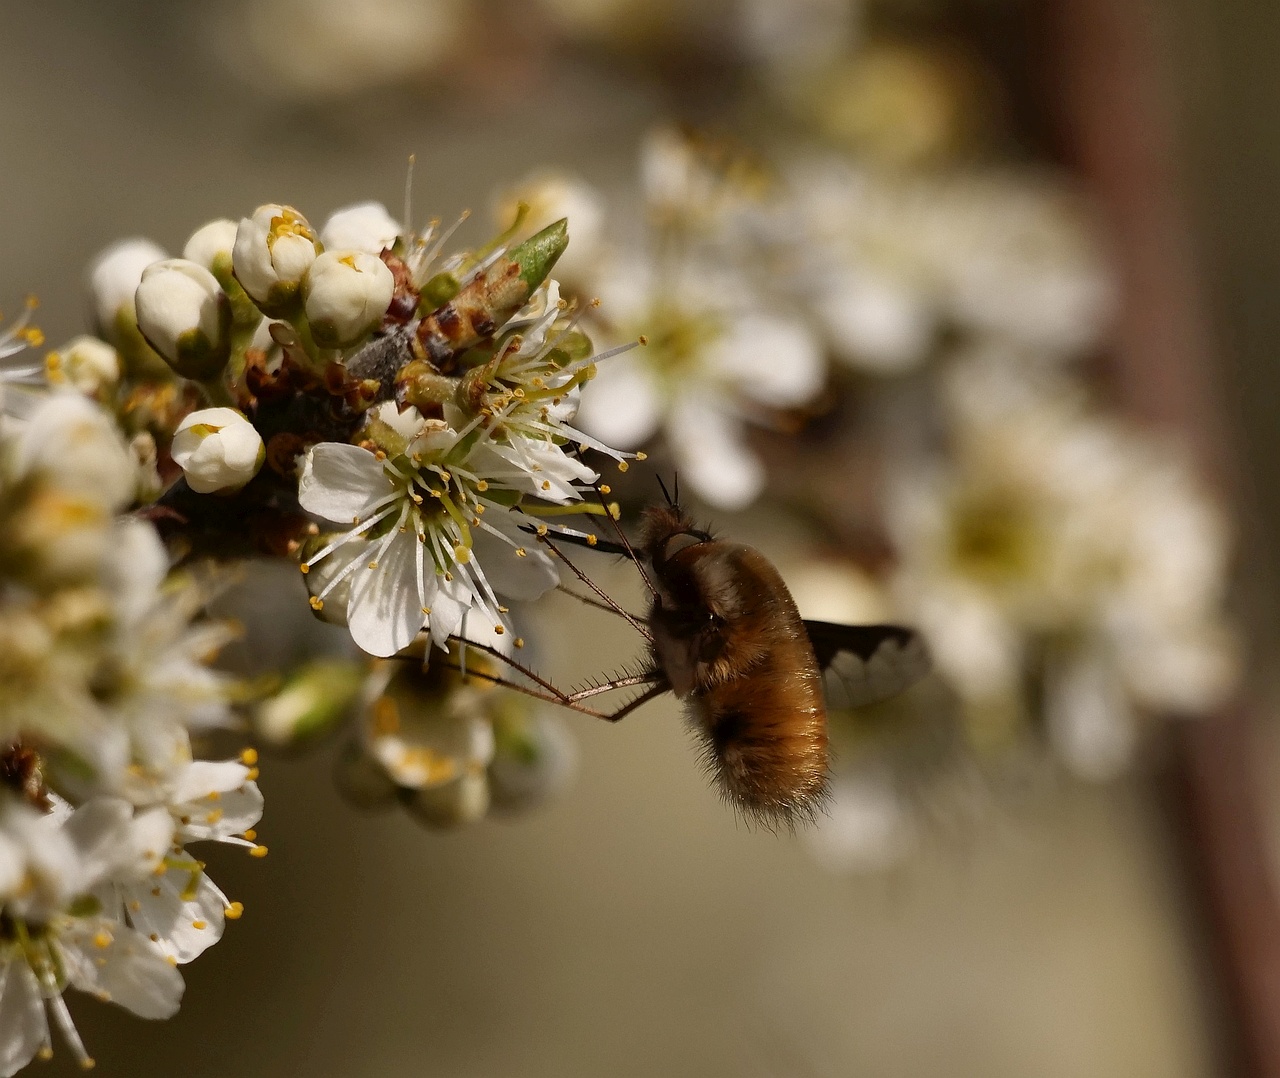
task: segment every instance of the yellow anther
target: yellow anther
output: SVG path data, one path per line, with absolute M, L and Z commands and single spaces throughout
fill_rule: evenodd
M 544 480 L 541 484 L 541 490 L 549 490 L 551 486 L 549 481 Z
M 471 553 L 469 549 L 461 544 L 455 547 L 453 552 L 456 560 L 461 564 L 466 564 L 470 561 Z
M 169 955 L 171 956 L 166 956 L 166 961 L 172 966 L 176 967 L 178 964 L 176 957 Z
M 475 511 L 476 511 L 477 515 L 483 515 L 486 507 L 483 504 L 477 503 Z
M 37 1053 L 39 1060 L 47 1062 L 53 1058 L 53 1050 L 51 1046 L 47 1045 L 42 1045 Z
M 256 830 L 251 828 L 246 830 L 242 833 L 244 838 L 249 841 L 254 841 L 257 836 Z
M 250 768 L 246 776 L 246 781 L 254 781 L 260 776 L 260 771 L 258 767 Z
M 540 537 L 545 537 L 548 533 L 548 527 L 544 524 L 539 524 L 536 529 L 536 534 Z
M 430 616 L 431 612 L 430 608 L 425 606 L 421 608 L 422 613 L 426 616 Z
M 321 611 L 324 607 L 324 601 L 316 596 L 312 596 L 309 600 L 311 608 L 316 611 Z
M 268 847 L 264 845 L 255 845 L 249 852 L 250 856 L 257 858 L 261 858 L 266 856 L 268 852 Z
M 203 930 L 207 927 L 207 923 L 202 920 L 193 920 L 191 923 L 193 928 L 197 930 Z
M 643 461 L 647 460 L 647 453 L 641 451 L 635 454 L 635 459 L 638 461 Z
M 242 903 L 238 901 L 232 901 L 224 911 L 224 915 L 227 919 L 234 920 L 240 919 L 244 911 L 244 907 Z
M 527 557 L 527 551 L 524 547 L 520 547 L 515 549 L 515 555 L 522 558 Z
M 638 343 L 642 346 L 648 345 L 648 340 L 647 336 L 642 334 L 638 338 Z
M 522 638 L 516 637 L 513 642 L 516 648 L 524 648 L 524 642 Z
M 112 939 L 111 935 L 106 930 L 99 930 L 93 938 L 94 945 L 100 949 L 104 949 L 110 946 Z
M 86 1056 L 80 1060 L 80 1067 L 85 1071 L 94 1069 L 96 1065 L 96 1061 L 91 1057 Z M 174 963 L 176 966 L 176 961 Z
M 612 491 L 610 486 L 606 484 L 601 484 L 599 488 L 599 492 L 603 495 L 609 495 Z
M 619 503 L 613 502 L 607 506 L 608 513 L 613 520 L 620 520 L 621 513 Z
M 486 480 L 481 479 L 476 482 L 476 490 L 482 492 L 487 491 L 489 486 Z
M 587 536 L 587 542 L 589 546 L 593 547 L 598 544 L 598 537 L 592 533 Z
M 259 758 L 259 754 L 257 750 L 251 747 L 246 747 L 240 754 L 240 761 L 247 766 L 252 766 L 258 763 Z
M 494 631 L 496 635 L 504 635 L 505 631 L 505 627 L 499 623 L 494 626 Z
M 215 790 L 209 792 L 205 797 L 206 800 L 213 801 L 219 800 L 221 795 L 219 791 Z
M 154 933 L 150 933 L 148 938 L 153 942 L 159 942 L 159 938 L 158 934 L 153 932 Z
M 367 567 L 370 570 L 375 570 L 379 567 L 379 563 L 376 561 L 371 561 Z
M 301 573 L 305 575 L 309 573 L 310 569 L 310 564 L 305 562 L 299 565 Z
M 224 815 L 222 809 L 214 809 L 206 815 L 205 820 L 206 824 L 211 825 L 216 824 Z

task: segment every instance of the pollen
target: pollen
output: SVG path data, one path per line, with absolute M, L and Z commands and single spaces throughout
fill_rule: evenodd
M 193 928 L 197 930 L 204 930 L 207 926 L 207 922 L 200 920 L 193 920 L 191 923 Z
M 309 600 L 310 605 L 313 610 L 318 611 L 323 610 L 325 604 L 323 600 L 316 596 L 312 596 Z
M 379 563 L 376 561 L 371 561 L 367 567 L 370 570 L 375 570 L 379 567 Z
M 304 562 L 299 565 L 300 572 L 304 575 L 308 574 L 310 571 L 310 564 L 305 562 Z
M 249 850 L 249 855 L 256 858 L 262 858 L 268 855 L 268 847 L 264 845 L 257 845 Z
M 548 527 L 544 524 L 539 524 L 536 529 L 536 534 L 540 537 L 545 537 L 548 533 Z
M 488 490 L 489 486 L 488 482 L 480 478 L 475 485 L 477 491 L 483 492 Z
M 550 482 L 546 480 L 541 483 L 541 490 L 549 490 L 551 486 Z
M 523 638 L 517 637 L 513 641 L 515 648 L 523 648 L 525 645 Z
M 243 837 L 249 841 L 254 841 L 257 836 L 256 830 L 251 828 L 245 830 L 243 833 Z
M 589 534 L 587 537 L 587 542 L 589 546 L 594 547 L 598 544 L 598 537 L 594 534 Z
M 612 490 L 610 486 L 606 484 L 601 484 L 599 488 L 599 492 L 603 495 L 608 495 L 612 493 Z
M 237 920 L 242 917 L 244 910 L 243 902 L 233 901 L 228 905 L 224 911 L 224 916 L 228 919 L 233 920 Z
M 527 551 L 524 547 L 519 547 L 515 549 L 515 556 L 522 558 L 527 557 Z
M 99 930 L 93 938 L 93 942 L 96 947 L 100 949 L 105 949 L 111 945 L 112 939 L 111 935 L 106 930 Z
M 496 624 L 494 627 L 495 634 L 500 636 L 505 634 L 505 627 L 500 624 Z
M 635 454 L 635 459 L 640 462 L 647 460 L 647 453 L 642 451 Z
M 254 781 L 259 777 L 260 771 L 257 767 L 249 768 L 246 778 L 249 781 Z
M 246 747 L 240 754 L 240 761 L 245 765 L 250 767 L 258 763 L 259 757 L 258 751 L 254 748 L 250 747 Z
M 622 460 L 618 462 L 618 468 L 619 472 L 625 473 L 629 469 L 629 465 L 627 461 Z

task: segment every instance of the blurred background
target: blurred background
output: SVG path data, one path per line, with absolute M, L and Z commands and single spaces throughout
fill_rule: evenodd
M 1174 0 L 1113 12 L 1100 0 L 1025 5 L 1009 0 L 674 4 L 617 0 L 411 0 L 52 3 L 4 6 L 0 39 L 1 297 L 41 296 L 40 323 L 55 344 L 84 327 L 83 268 L 112 239 L 142 234 L 175 251 L 199 223 L 281 200 L 320 220 L 338 206 L 375 198 L 399 213 L 408 156 L 415 155 L 414 216 L 451 218 L 472 208 L 469 241 L 487 239 L 499 195 L 540 169 L 572 173 L 605 193 L 623 234 L 640 198 L 640 150 L 654 128 L 682 121 L 738 142 L 779 172 L 800 158 L 865 165 L 891 190 L 993 167 L 1060 187 L 1090 223 L 1081 241 L 1112 283 L 1086 313 L 1102 327 L 1073 361 L 1112 413 L 1174 438 L 1236 521 L 1235 611 L 1243 624 L 1245 685 L 1201 717 L 1153 728 L 1103 782 L 1013 751 L 1014 767 L 966 759 L 937 784 L 889 753 L 911 840 L 834 839 L 825 845 L 747 827 L 710 792 L 673 701 L 658 702 L 613 729 L 570 717 L 580 750 L 576 784 L 534 815 L 435 834 L 398 812 L 367 816 L 343 802 L 331 780 L 335 747 L 263 761 L 265 861 L 218 857 L 217 878 L 247 912 L 218 948 L 189 968 L 181 1015 L 156 1026 L 86 1001 L 77 1023 L 106 1074 L 551 1076 L 1182 1076 L 1280 1072 L 1280 1000 L 1270 876 L 1280 814 L 1272 661 L 1276 639 L 1275 547 L 1280 539 L 1280 433 L 1275 422 L 1280 143 L 1273 130 L 1280 91 L 1272 57 L 1280 16 L 1266 5 Z M 825 442 L 788 449 L 776 424 L 751 442 L 773 470 L 758 503 L 705 513 L 795 571 L 813 560 L 814 540 L 777 492 L 821 472 Z M 539 615 L 541 665 L 566 680 L 619 665 L 636 646 L 624 628 L 554 596 Z M 853 367 L 854 396 L 891 427 L 902 395 Z M 241 610 L 264 636 L 293 634 L 289 616 L 267 604 Z M 598 570 L 610 592 L 643 602 L 626 565 Z M 857 426 L 836 404 L 807 417 L 823 432 Z M 49 1072 L 74 1068 L 63 1052 Z

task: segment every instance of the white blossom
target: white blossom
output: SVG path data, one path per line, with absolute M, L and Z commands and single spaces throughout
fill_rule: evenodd
M 82 335 L 74 338 L 46 357 L 45 363 L 47 380 L 53 385 L 68 384 L 81 393 L 95 397 L 114 389 L 121 376 L 119 355 L 115 348 L 96 337 Z
M 98 328 L 104 337 L 113 338 L 118 319 L 123 315 L 131 322 L 135 316 L 135 294 L 145 269 L 153 263 L 168 257 L 165 251 L 151 241 L 143 238 L 132 238 L 117 242 L 99 254 L 91 265 L 89 273 L 89 286 Z
M 220 407 L 194 411 L 182 421 L 175 432 L 171 448 L 172 458 L 183 470 L 188 485 L 198 493 L 230 492 L 240 489 L 256 475 L 265 460 L 265 447 L 256 429 L 242 413 L 230 408 Z
M 325 250 L 359 251 L 376 257 L 394 246 L 401 233 L 401 226 L 390 214 L 384 205 L 375 201 L 367 201 L 341 208 L 329 216 L 320 233 L 320 240 Z
M 192 377 L 208 377 L 220 371 L 226 360 L 230 345 L 231 311 L 229 299 L 210 271 L 197 263 L 186 259 L 170 259 L 154 263 L 145 270 L 136 293 L 136 314 L 139 328 L 151 346 L 182 374 Z
M 394 275 L 384 262 L 375 255 L 353 250 L 327 250 L 315 259 L 303 279 L 302 291 L 306 316 L 316 342 L 325 347 L 346 347 L 354 344 L 379 325 L 392 299 L 395 287 Z
M 304 217 L 291 207 L 269 204 L 258 208 L 251 217 L 242 219 L 239 224 L 232 254 L 235 276 L 250 297 L 270 315 L 288 308 L 293 303 L 304 276 L 321 249 L 314 232 Z
M 183 258 L 195 263 L 211 271 L 220 260 L 230 260 L 238 229 L 237 222 L 225 218 L 214 220 L 197 229 L 186 242 L 183 251 Z

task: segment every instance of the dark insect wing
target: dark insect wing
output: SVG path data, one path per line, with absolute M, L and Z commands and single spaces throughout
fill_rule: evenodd
M 829 705 L 836 708 L 865 706 L 888 698 L 906 689 L 928 673 L 931 665 L 927 650 L 919 633 L 906 628 L 890 625 L 866 625 L 854 626 L 807 620 L 803 623 L 813 645 L 818 664 L 824 672 Z

